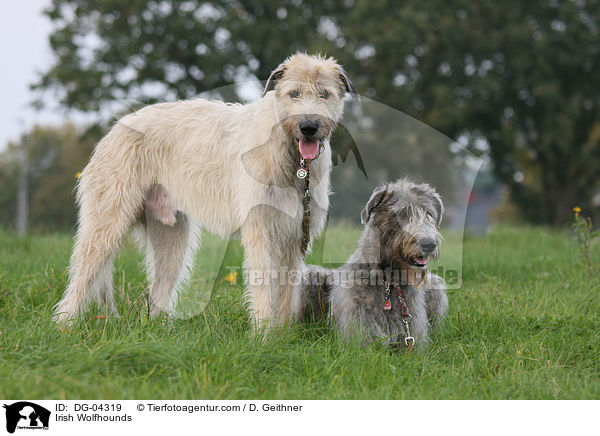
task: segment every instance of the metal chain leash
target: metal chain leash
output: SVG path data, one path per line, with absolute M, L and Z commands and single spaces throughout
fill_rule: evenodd
M 309 206 L 311 198 L 309 190 L 310 170 L 304 158 L 300 157 L 300 165 L 296 173 L 298 178 L 305 181 L 304 190 L 304 194 L 302 202 L 303 206 L 302 233 L 302 239 L 301 250 L 302 256 L 305 256 L 310 239 L 310 214 Z M 320 141 L 319 146 L 318 154 L 313 160 L 320 156 L 324 149 L 323 141 Z
M 300 166 L 296 173 L 297 177 L 304 180 L 304 193 L 302 201 L 303 207 L 302 232 L 302 238 L 301 251 L 303 257 L 306 253 L 310 237 L 310 211 L 309 206 L 311 198 L 309 190 L 310 180 L 310 170 L 303 158 L 300 161 Z

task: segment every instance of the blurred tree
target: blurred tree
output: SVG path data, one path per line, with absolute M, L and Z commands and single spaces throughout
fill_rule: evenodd
M 39 88 L 53 88 L 59 91 L 60 102 L 66 107 L 89 111 L 97 110 L 105 103 L 125 98 L 135 99 L 144 103 L 194 97 L 200 92 L 231 84 L 235 80 L 251 79 L 255 76 L 265 80 L 278 63 L 297 50 L 304 50 L 319 37 L 320 16 L 334 10 L 335 0 L 307 0 L 298 1 L 218 0 L 209 2 L 198 0 L 133 0 L 126 2 L 111 0 L 53 0 L 52 5 L 46 12 L 56 27 L 49 40 L 57 60 L 34 87 Z
M 379 100 L 403 110 L 454 138 L 465 137 L 474 153 L 490 155 L 496 176 L 509 187 L 512 200 L 528 220 L 559 225 L 570 221 L 573 205 L 589 204 L 593 195 L 600 187 L 600 144 L 598 132 L 600 97 L 600 1 L 542 1 L 474 2 L 465 0 L 420 2 L 414 1 L 403 2 L 402 7 L 390 0 L 372 2 L 359 1 L 342 22 L 340 33 L 344 35 L 348 57 L 343 60 L 348 69 L 362 74 L 369 93 Z
M 147 102 L 188 97 L 253 75 L 263 80 L 284 57 L 297 50 L 322 51 L 335 56 L 344 64 L 361 93 L 401 110 L 453 137 L 465 139 L 474 152 L 491 157 L 496 176 L 509 187 L 512 200 L 530 221 L 560 224 L 568 222 L 572 205 L 586 205 L 599 187 L 600 157 L 599 126 L 600 52 L 599 36 L 600 0 L 475 2 L 465 0 L 443 1 L 346 0 L 342 2 L 309 0 L 263 1 L 254 0 L 178 1 L 54 0 L 47 14 L 56 26 L 50 41 L 57 59 L 35 86 L 59 91 L 63 106 L 84 110 L 96 110 L 105 103 L 127 97 Z
M 88 160 L 94 143 L 98 140 L 100 131 L 94 127 L 83 133 L 70 124 L 57 128 L 36 126 L 27 135 L 29 170 L 28 174 L 30 194 L 29 222 L 32 228 L 42 230 L 72 229 L 76 218 L 76 208 L 74 202 L 74 190 L 76 182 L 76 173 L 82 170 Z M 23 137 L 19 143 L 11 143 L 5 151 L 0 154 L 0 199 L 0 226 L 14 227 L 15 222 L 18 164 L 18 150 L 22 147 Z

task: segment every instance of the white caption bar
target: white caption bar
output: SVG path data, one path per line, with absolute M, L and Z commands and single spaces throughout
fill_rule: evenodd
M 184 400 L 162 401 L 145 400 L 111 401 L 88 401 L 4 400 L 0 434 L 13 434 L 21 436 L 40 434 L 34 430 L 43 430 L 42 435 L 119 435 L 131 432 L 147 435 L 234 433 L 243 434 L 280 435 L 362 434 L 366 436 L 384 432 L 408 434 L 482 434 L 489 435 L 524 434 L 587 434 L 591 429 L 599 403 L 592 401 L 349 401 L 269 401 L 259 400 L 237 401 Z

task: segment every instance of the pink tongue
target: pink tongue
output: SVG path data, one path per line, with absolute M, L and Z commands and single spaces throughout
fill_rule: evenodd
M 299 150 L 302 158 L 307 159 L 313 159 L 317 157 L 319 146 L 319 144 L 317 140 L 312 141 L 308 141 L 300 138 L 299 143 Z
M 415 259 L 416 263 L 418 263 L 420 265 L 426 265 L 427 263 L 427 259 L 422 257 Z

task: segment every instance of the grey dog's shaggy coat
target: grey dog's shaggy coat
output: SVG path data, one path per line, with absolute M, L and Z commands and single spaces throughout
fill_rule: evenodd
M 448 305 L 444 279 L 427 271 L 427 263 L 438 256 L 441 239 L 439 230 L 444 208 L 440 196 L 428 184 L 416 184 L 405 179 L 376 188 L 360 216 L 365 226 L 357 248 L 345 265 L 337 269 L 329 269 L 307 264 L 303 279 L 304 285 L 294 297 L 294 314 L 298 321 L 329 318 L 345 339 L 358 334 L 365 343 L 377 341 L 387 344 L 406 344 L 407 333 L 405 321 L 418 346 L 427 343 L 430 324 L 440 321 L 445 316 Z M 407 307 L 409 316 L 403 316 L 403 301 Z M 386 308 L 387 299 L 390 305 Z

